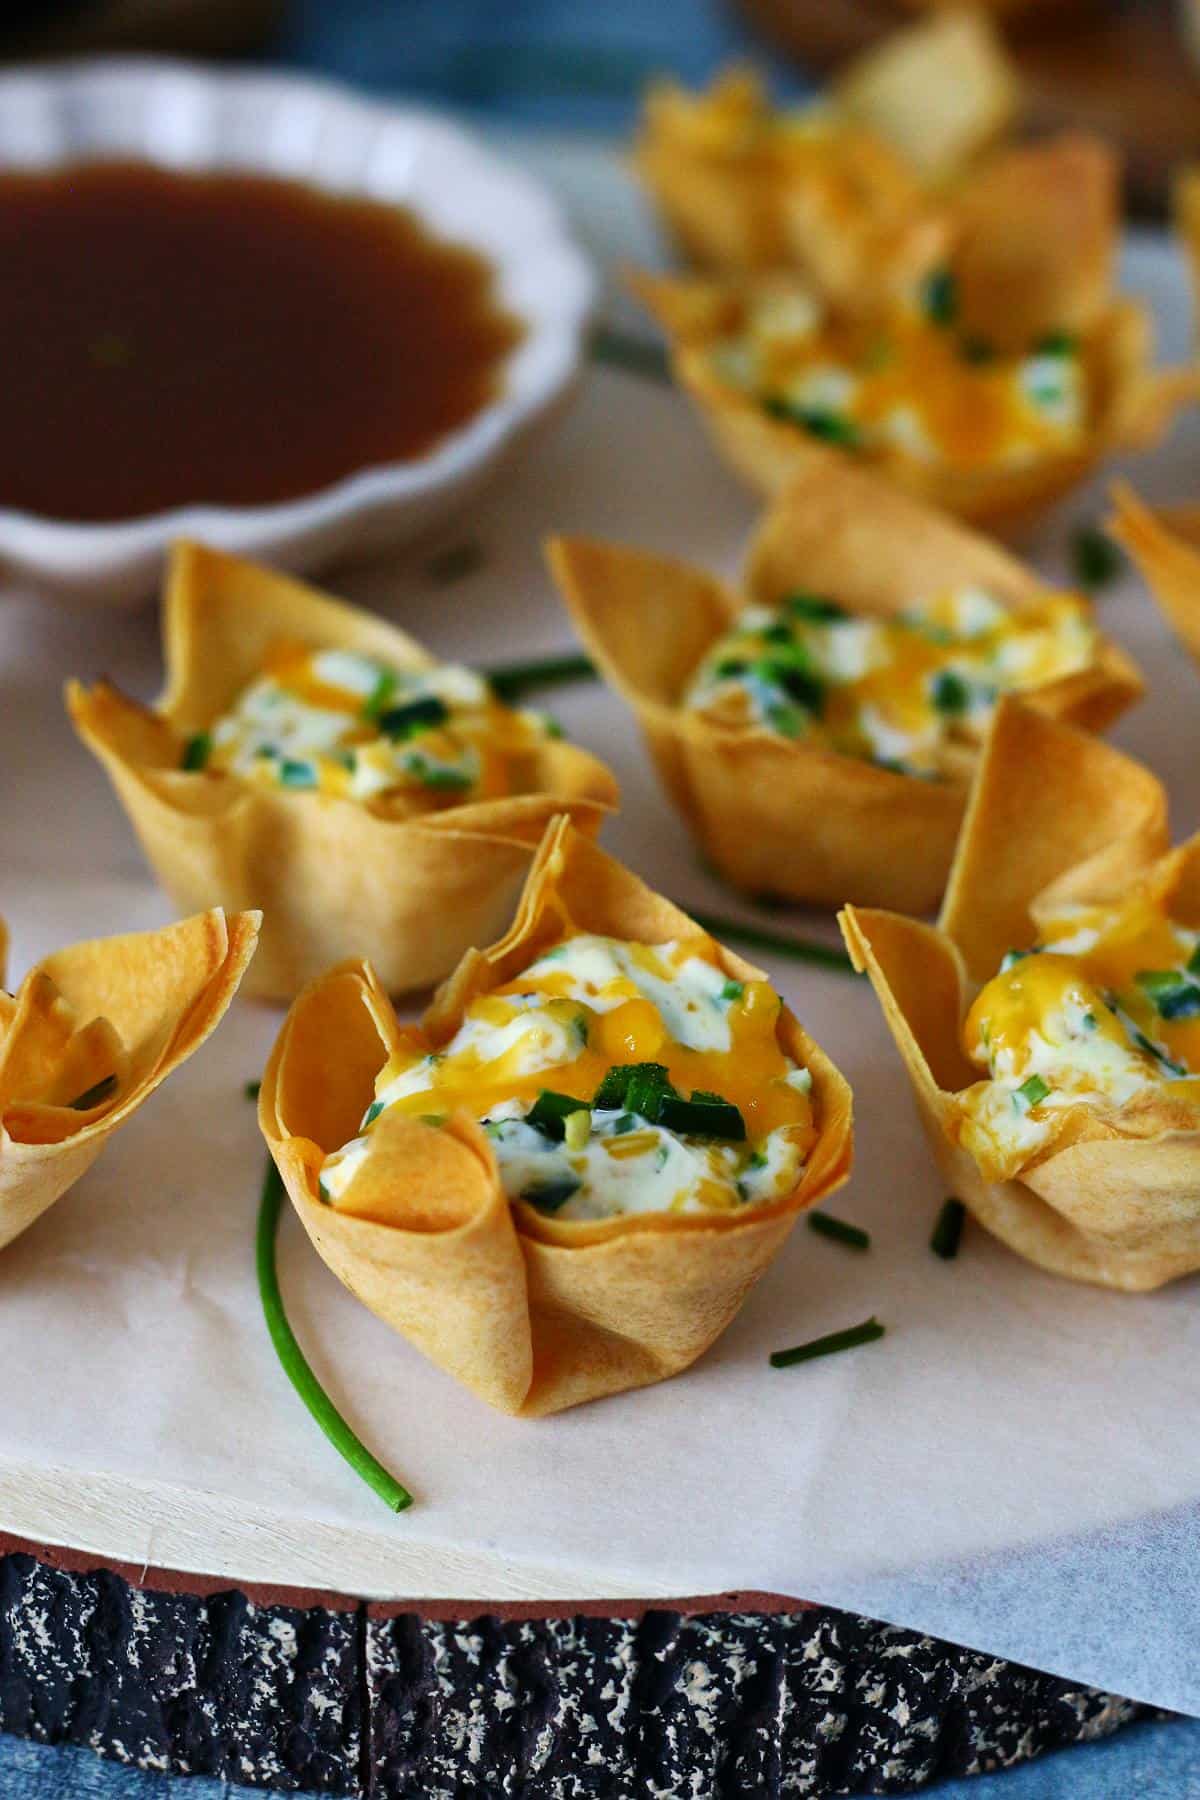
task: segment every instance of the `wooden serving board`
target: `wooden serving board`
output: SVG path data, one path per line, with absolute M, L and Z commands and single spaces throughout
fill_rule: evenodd
M 376 1604 L 348 1595 L 272 1587 L 230 1587 L 219 1579 L 124 1565 L 0 1536 L 0 1730 L 55 1743 L 75 1743 L 157 1773 L 203 1774 L 250 1785 L 392 1800 L 426 1800 L 429 1795 L 611 1796 L 655 1793 L 665 1800 L 718 1791 L 734 1800 L 885 1790 L 1012 1764 L 1117 1730 L 1150 1709 L 906 1630 L 776 1597 L 735 1593 L 680 1601 L 523 1605 L 486 1602 Z
M 1160 217 L 1166 210 L 1172 171 L 1181 163 L 1200 158 L 1200 64 L 1187 49 L 1181 24 L 1183 9 L 1167 0 L 1138 0 L 1132 5 L 1113 0 L 1033 0 L 1033 4 L 1004 21 L 1009 47 L 1027 85 L 1029 129 L 1039 132 L 1073 126 L 1094 130 L 1122 147 L 1127 159 L 1130 204 L 1141 213 Z M 744 12 L 764 35 L 811 74 L 824 74 L 913 18 L 913 9 L 892 0 L 738 0 Z

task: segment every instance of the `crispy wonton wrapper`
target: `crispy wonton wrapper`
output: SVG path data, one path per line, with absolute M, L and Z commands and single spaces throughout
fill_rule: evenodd
M 1109 530 L 1129 553 L 1177 636 L 1200 666 L 1200 506 L 1188 504 L 1150 511 L 1125 483 L 1114 488 L 1115 507 Z
M 937 261 L 947 245 L 948 218 L 929 187 L 959 173 L 1009 126 L 1019 103 L 1015 75 L 997 36 L 978 15 L 965 14 L 902 30 L 852 64 L 820 111 L 833 136 L 812 136 L 773 111 L 760 80 L 749 69 L 729 69 L 701 96 L 667 80 L 649 89 L 633 164 L 685 255 L 699 266 L 727 272 L 797 269 L 827 296 L 850 308 L 911 281 Z
M 14 994 L 0 990 L 0 1248 L 13 1240 L 87 1171 L 107 1141 L 175 1067 L 193 1053 L 221 1021 L 254 952 L 260 917 L 253 912 L 228 916 L 215 909 L 160 930 L 81 942 L 49 955 L 29 971 Z M 5 931 L 0 924 L 0 983 L 4 973 Z M 94 1092 L 94 1104 L 79 1105 Z
M 1020 525 L 1076 486 L 1109 454 L 1148 447 L 1162 437 L 1177 409 L 1200 392 L 1196 369 L 1153 370 L 1150 314 L 1142 303 L 1112 297 L 1111 278 L 1119 224 L 1115 162 L 1107 148 L 1077 133 L 1000 154 L 970 183 L 956 203 L 955 248 L 949 259 L 961 294 L 959 330 L 1002 346 L 1026 345 L 1042 335 L 1069 328 L 1081 337 L 1093 407 L 1080 443 L 1024 462 L 946 463 L 917 455 L 897 442 L 849 451 L 819 439 L 797 424 L 770 416 L 759 397 L 738 387 L 715 367 L 711 353 L 714 342 L 736 334 L 756 291 L 753 279 L 677 278 L 633 272 L 629 283 L 668 335 L 675 377 L 697 406 L 721 454 L 752 487 L 770 495 L 806 469 L 851 461 L 863 462 L 907 490 L 963 518 L 1003 526 Z
M 324 1156 L 354 1136 L 397 1035 L 396 1019 L 368 964 L 352 961 L 310 985 L 292 1007 L 263 1076 L 260 1124 L 296 1209 L 321 1257 L 352 1292 L 431 1360 L 502 1411 L 534 1417 L 669 1377 L 691 1364 L 723 1331 L 804 1210 L 845 1181 L 852 1157 L 851 1098 L 847 1083 L 784 1007 L 778 1030 L 787 1053 L 812 1071 L 817 1138 L 797 1190 L 748 1212 L 638 1215 L 593 1222 L 562 1221 L 504 1197 L 487 1137 L 469 1113 L 456 1113 L 440 1130 L 412 1117 L 394 1119 L 337 1205 L 320 1202 L 317 1179 Z M 486 952 L 471 951 L 439 992 L 423 1023 L 436 1044 L 450 1039 L 472 999 L 508 981 L 561 935 L 565 926 L 649 943 L 680 939 L 711 940 L 687 917 L 561 819 L 547 828 L 509 933 Z M 758 971 L 720 946 L 719 965 L 735 979 L 758 978 Z
M 855 965 L 869 974 L 912 1084 L 919 1112 L 945 1184 L 991 1232 L 1031 1262 L 1069 1278 L 1132 1291 L 1145 1290 L 1200 1268 L 1200 1137 L 1195 1108 L 1170 1096 L 1143 1096 L 1124 1107 L 1063 1109 L 1057 1138 L 1039 1150 L 1011 1181 L 989 1182 L 956 1137 L 956 1094 L 984 1076 L 961 1050 L 961 1025 L 973 993 L 997 971 L 1006 949 L 1031 947 L 1043 922 L 1065 904 L 1115 901 L 1144 883 L 1169 896 L 1172 917 L 1200 928 L 1200 836 L 1170 851 L 1165 793 L 1150 771 L 1112 748 L 1008 701 L 1002 703 L 969 808 L 938 928 L 883 912 L 845 909 L 842 930 Z
M 681 708 L 679 699 L 698 663 L 748 602 L 775 604 L 797 589 L 833 598 L 853 613 L 892 614 L 954 586 L 979 585 L 1017 614 L 1033 610 L 1052 591 L 1036 574 L 995 544 L 865 473 L 833 461 L 814 466 L 776 500 L 751 543 L 741 594 L 680 561 L 583 538 L 558 538 L 548 547 L 550 565 L 581 640 L 638 719 L 664 785 L 714 865 L 733 884 L 752 893 L 836 907 L 849 899 L 920 913 L 936 906 L 948 872 L 976 757 L 964 745 L 957 779 L 929 781 L 758 728 L 733 727 Z M 1101 637 L 1094 666 L 1031 691 L 1026 699 L 1040 711 L 1099 731 L 1113 720 L 1143 691 L 1137 668 L 1118 647 Z
M 852 61 L 833 85 L 832 98 L 837 115 L 869 128 L 904 155 L 909 165 L 929 184 L 944 184 L 964 176 L 981 152 L 998 143 L 1012 127 L 1021 108 L 1020 77 L 998 33 L 981 11 L 960 9 L 898 31 Z
M 167 686 L 153 709 L 141 706 L 102 681 L 90 690 L 71 682 L 66 700 L 78 734 L 104 765 L 157 875 L 181 911 L 212 903 L 263 908 L 263 940 L 245 990 L 261 997 L 288 998 L 333 962 L 353 953 L 368 956 L 389 992 L 426 988 L 445 976 L 469 945 L 487 941 L 503 929 L 549 817 L 566 810 L 582 830 L 594 833 L 618 797 L 607 767 L 579 747 L 549 738 L 528 753 L 519 793 L 413 815 L 402 798 L 386 795 L 365 803 L 308 791 L 259 787 L 222 773 L 181 769 L 182 747 L 189 734 L 207 728 L 259 672 L 268 648 L 280 638 L 317 647 L 357 651 L 403 669 L 431 664 L 427 651 L 387 621 L 323 595 L 291 578 L 198 545 L 181 542 L 174 549 L 163 617 Z

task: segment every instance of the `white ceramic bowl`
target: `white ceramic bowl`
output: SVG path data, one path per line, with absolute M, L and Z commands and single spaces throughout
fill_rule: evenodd
M 486 409 L 420 459 L 363 469 L 312 495 L 284 503 L 246 508 L 191 506 L 131 520 L 97 524 L 72 523 L 0 508 L 0 580 L 92 603 L 123 603 L 145 598 L 156 582 L 170 540 L 184 534 L 300 572 L 349 551 L 365 552 L 424 533 L 461 507 L 563 397 L 579 367 L 594 285 L 589 265 L 568 234 L 560 208 L 543 189 L 456 127 L 422 110 L 371 103 L 334 86 L 281 74 L 218 70 L 158 59 L 116 58 L 13 70 L 0 75 L 0 168 L 50 167 L 82 159 L 135 158 L 183 171 L 244 170 L 302 180 L 320 188 L 410 207 L 435 234 L 478 250 L 495 265 L 500 303 L 525 322 L 526 334 L 506 363 L 503 392 Z

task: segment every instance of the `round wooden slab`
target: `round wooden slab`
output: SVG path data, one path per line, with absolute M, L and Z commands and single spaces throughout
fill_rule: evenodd
M 717 1794 L 730 1800 L 907 1790 L 934 1779 L 1009 1766 L 1051 1749 L 1109 1734 L 1150 1709 L 907 1630 L 777 1596 L 737 1593 L 667 1602 L 496 1604 L 487 1601 L 375 1603 L 352 1596 L 278 1588 L 231 1589 L 226 1580 L 106 1563 L 77 1552 L 0 1536 L 0 1730 L 47 1742 L 79 1744 L 138 1767 L 284 1789 L 391 1800 L 602 1799 L 653 1793 L 663 1800 Z

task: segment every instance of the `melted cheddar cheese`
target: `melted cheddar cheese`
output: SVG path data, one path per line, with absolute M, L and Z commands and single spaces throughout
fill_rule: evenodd
M 684 694 L 683 704 L 728 725 L 765 727 L 780 734 L 909 773 L 935 777 L 955 771 L 955 753 L 982 741 L 1001 693 L 1034 689 L 1092 664 L 1097 640 L 1086 602 L 1072 595 L 1052 595 L 1036 610 L 1016 616 L 978 588 L 958 588 L 892 616 L 850 615 L 832 602 L 800 593 L 775 608 L 749 607 L 707 654 Z
M 314 791 L 361 801 L 399 793 L 415 808 L 426 809 L 513 792 L 513 758 L 544 740 L 554 729 L 542 715 L 509 709 L 496 700 L 483 677 L 457 664 L 399 670 L 357 653 L 335 650 L 316 651 L 285 642 L 274 645 L 260 673 L 200 738 L 191 740 L 184 754 L 185 766 L 226 772 L 259 785 Z
M 494 1151 L 505 1193 L 564 1219 L 594 1219 L 639 1212 L 724 1210 L 768 1200 L 794 1189 L 815 1136 L 810 1075 L 787 1057 L 777 1038 L 781 1001 L 765 982 L 729 980 L 700 943 L 648 945 L 577 932 L 547 950 L 513 981 L 472 1001 L 454 1037 L 438 1051 L 413 1029 L 376 1079 L 376 1097 L 356 1138 L 325 1160 L 321 1192 L 334 1203 L 345 1194 L 372 1145 L 372 1135 L 393 1109 L 435 1121 L 463 1109 L 481 1122 Z M 738 1108 L 745 1139 L 722 1139 L 672 1128 L 625 1104 L 591 1104 L 613 1072 L 658 1064 L 680 1097 L 716 1098 Z M 535 1109 L 544 1093 L 584 1102 L 557 1133 L 539 1129 Z
M 1161 1096 L 1194 1105 L 1200 1122 L 1200 933 L 1173 921 L 1160 897 L 1141 889 L 1121 905 L 1072 907 L 1046 923 L 1046 943 L 1027 953 L 1010 952 L 998 974 L 981 991 L 966 1017 L 963 1042 L 968 1056 L 990 1076 L 959 1095 L 959 1136 L 991 1180 L 1009 1177 L 1057 1135 L 1064 1109 L 1085 1106 L 1113 1111 Z
M 1000 354 L 954 330 L 954 277 L 945 270 L 926 278 L 920 299 L 869 319 L 831 316 L 810 292 L 786 285 L 769 287 L 746 305 L 739 329 L 711 344 L 712 365 L 719 378 L 755 396 L 769 414 L 849 451 L 871 456 L 899 453 L 922 462 L 966 471 L 1023 464 L 1077 450 L 1087 434 L 1089 414 L 1088 374 L 1078 343 L 1065 333 L 1050 334 L 1023 354 Z

